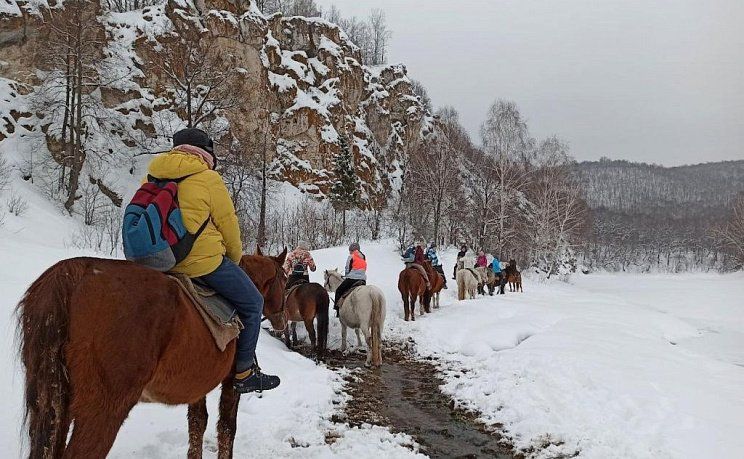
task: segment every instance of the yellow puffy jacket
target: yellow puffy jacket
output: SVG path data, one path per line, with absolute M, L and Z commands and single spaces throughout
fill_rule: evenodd
M 242 255 L 242 245 L 237 216 L 229 193 L 220 175 L 209 168 L 200 157 L 177 151 L 171 151 L 153 158 L 147 171 L 151 176 L 161 179 L 173 179 L 190 176 L 178 184 L 178 199 L 185 227 L 190 233 L 195 233 L 207 218 L 211 220 L 195 242 L 189 255 L 172 270 L 193 278 L 212 273 L 219 265 L 225 255 L 237 263 Z

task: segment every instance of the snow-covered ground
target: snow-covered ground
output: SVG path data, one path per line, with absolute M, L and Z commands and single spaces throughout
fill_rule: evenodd
M 454 300 L 454 281 L 442 298 L 442 308 L 413 322 L 404 322 L 396 281 L 401 264 L 391 242 L 362 243 L 369 260 L 369 282 L 382 287 L 388 299 L 386 339 L 403 341 L 413 339 L 419 355 L 436 357 L 447 383 L 441 388 L 463 407 L 478 411 L 484 423 L 501 426 L 519 448 L 541 458 L 580 453 L 580 457 L 741 457 L 744 453 L 744 345 L 744 274 L 646 275 L 603 275 L 575 276 L 570 284 L 561 282 L 537 283 L 525 278 L 525 292 L 461 302 Z M 240 409 L 236 455 L 287 457 L 404 457 L 412 455 L 411 438 L 379 427 L 352 428 L 330 421 L 346 401 L 341 375 L 286 350 L 280 342 L 263 333 L 258 350 L 263 367 L 282 376 L 282 387 L 259 398 L 245 396 Z M 68 246 L 79 224 L 66 217 L 22 181 L 13 188 L 29 200 L 29 210 L 22 218 L 7 214 L 0 230 L 0 387 L 0 441 L 4 457 L 22 456 L 21 406 L 23 377 L 16 359 L 14 306 L 27 286 L 46 268 L 60 259 L 85 254 Z M 185 408 L 141 404 L 134 409 L 117 438 L 111 457 L 184 457 L 187 445 Z M 342 246 L 313 252 L 320 268 L 342 267 L 347 252 Z M 209 396 L 211 419 L 206 448 L 214 450 L 217 391 Z M 332 319 L 330 346 L 338 347 L 339 325 Z M 449 272 L 455 254 L 448 252 L 442 256 Z M 321 269 L 311 277 L 322 283 Z M 326 436 L 339 437 L 327 445 Z
M 525 292 L 458 302 L 454 297 L 454 281 L 443 297 L 441 309 L 412 323 L 403 321 L 402 304 L 396 287 L 400 263 L 390 244 L 367 244 L 363 249 L 369 260 L 369 282 L 382 286 L 388 299 L 387 339 L 400 340 L 414 339 L 419 355 L 437 357 L 446 379 L 443 390 L 466 408 L 479 411 L 485 424 L 501 425 L 520 450 L 535 449 L 534 457 L 553 457 L 578 453 L 590 458 L 744 457 L 744 324 L 744 273 L 677 275 L 605 275 L 574 276 L 570 284 L 562 282 L 537 283 L 525 278 Z M 319 266 L 340 266 L 346 257 L 344 248 L 315 251 Z M 443 256 L 447 273 L 453 265 L 454 253 Z

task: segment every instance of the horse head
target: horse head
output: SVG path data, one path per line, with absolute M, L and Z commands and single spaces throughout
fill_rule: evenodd
M 240 265 L 246 272 L 254 283 L 264 299 L 263 315 L 270 321 L 272 328 L 276 331 L 283 331 L 287 325 L 285 306 L 285 289 L 287 278 L 282 265 L 286 256 L 286 249 L 278 256 L 250 255 L 244 255 L 241 260 Z
M 324 287 L 327 290 L 332 292 L 335 291 L 342 281 L 343 276 L 341 274 L 338 270 L 338 268 L 331 270 L 324 270 Z M 332 286 L 332 280 L 336 284 Z

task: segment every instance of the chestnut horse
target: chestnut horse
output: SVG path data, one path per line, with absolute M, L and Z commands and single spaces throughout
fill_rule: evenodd
M 521 273 L 517 269 L 516 261 L 513 259 L 511 259 L 505 269 L 506 279 L 509 284 L 510 292 L 516 292 L 518 291 L 523 292 L 522 286 L 522 282 Z
M 219 350 L 199 313 L 174 279 L 163 274 L 127 261 L 80 257 L 60 261 L 45 271 L 28 289 L 18 306 L 20 353 L 25 370 L 25 415 L 29 434 L 29 458 L 105 458 L 130 410 L 140 401 L 170 404 L 189 404 L 189 457 L 201 457 L 203 436 L 207 418 L 205 396 L 221 382 L 223 387 L 218 428 L 219 458 L 232 457 L 239 398 L 232 385 L 235 340 L 223 352 Z M 264 313 L 275 329 L 285 330 L 284 289 L 286 279 L 282 266 L 287 249 L 279 257 L 243 256 L 240 265 L 250 276 L 265 299 Z M 72 424 L 72 434 L 67 444 L 68 432 Z
M 420 315 L 424 315 L 424 309 L 430 313 L 431 290 L 427 289 L 424 277 L 418 269 L 411 267 L 406 267 L 399 274 L 398 288 L 401 294 L 404 306 L 405 321 L 411 320 L 415 321 L 415 308 L 417 297 L 421 305 Z
M 434 268 L 430 260 L 426 260 L 423 266 L 426 271 L 430 281 L 431 287 L 430 295 L 433 302 L 433 307 L 437 310 L 440 306 L 439 299 L 440 293 L 444 286 L 444 276 L 436 270 Z M 431 312 L 427 305 L 426 310 L 427 313 Z
M 315 350 L 317 359 L 323 359 L 327 345 L 329 318 L 328 314 L 330 300 L 326 289 L 318 283 L 305 283 L 299 285 L 290 291 L 286 298 L 286 304 L 288 319 L 291 324 L 292 342 L 290 342 L 290 331 L 285 329 L 285 341 L 288 347 L 297 344 L 296 322 L 304 322 L 312 346 Z M 314 325 L 314 321 L 317 316 L 317 336 Z

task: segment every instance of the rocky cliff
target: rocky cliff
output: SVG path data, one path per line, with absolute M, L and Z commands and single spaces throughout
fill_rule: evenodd
M 229 0 L 168 0 L 162 4 L 124 13 L 107 12 L 101 7 L 91 28 L 100 28 L 100 58 L 95 65 L 102 76 L 88 96 L 98 104 L 85 129 L 88 157 L 87 172 L 110 188 L 117 188 L 116 171 L 130 169 L 136 155 L 165 148 L 173 131 L 183 127 L 188 116 L 178 86 L 185 81 L 176 74 L 195 60 L 207 64 L 202 71 L 221 81 L 218 86 L 193 90 L 202 99 L 200 125 L 218 135 L 222 153 L 234 148 L 256 148 L 248 139 L 261 136 L 270 153 L 270 177 L 288 182 L 304 192 L 319 198 L 325 197 L 333 178 L 332 162 L 342 135 L 352 148 L 356 170 L 362 184 L 362 208 L 385 199 L 398 184 L 407 152 L 433 130 L 433 119 L 414 94 L 403 64 L 371 68 L 361 65 L 359 50 L 336 25 L 317 18 L 264 16 L 251 1 Z M 44 0 L 0 0 L 0 16 L 0 150 L 21 150 L 35 138 L 48 149 L 53 158 L 59 151 L 59 115 L 48 113 L 32 101 L 43 79 L 52 70 L 39 52 L 49 41 L 43 25 L 52 10 L 65 9 L 64 3 Z

